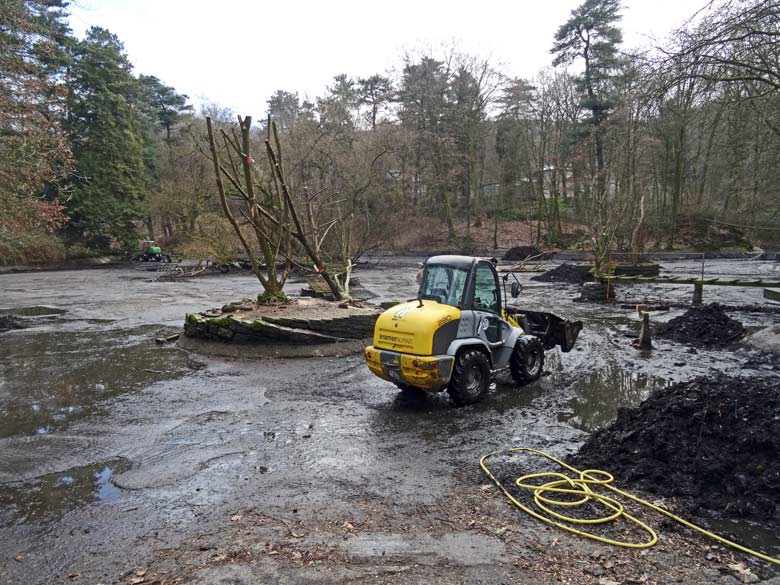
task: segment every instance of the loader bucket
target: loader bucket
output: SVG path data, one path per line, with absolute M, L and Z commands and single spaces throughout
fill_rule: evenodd
M 562 352 L 568 352 L 572 349 L 583 326 L 582 321 L 570 321 L 551 313 L 514 309 L 515 318 L 520 322 L 526 334 L 534 335 L 540 339 L 545 349 L 551 349 L 556 346 L 560 347 Z

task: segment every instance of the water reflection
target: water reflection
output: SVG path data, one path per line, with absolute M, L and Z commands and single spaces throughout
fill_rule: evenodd
M 0 487 L 0 526 L 5 526 L 15 522 L 37 520 L 54 515 L 58 515 L 73 508 L 95 502 L 108 503 L 115 502 L 120 499 L 122 491 L 111 482 L 112 474 L 123 472 L 130 468 L 130 463 L 123 459 L 115 459 L 109 461 L 71 469 L 64 472 L 43 476 L 31 482 Z
M 108 398 L 125 392 L 138 390 L 156 381 L 181 377 L 191 368 L 188 358 L 181 352 L 168 348 L 160 348 L 150 338 L 159 327 L 99 332 L 52 332 L 34 331 L 13 335 L 13 343 L 0 343 L 0 437 L 22 434 L 46 434 L 63 427 L 69 422 L 93 412 L 96 405 Z
M 758 523 L 742 520 L 722 518 L 708 518 L 702 523 L 709 529 L 715 533 L 756 551 L 780 558 L 780 535 L 774 530 Z
M 578 429 L 590 432 L 604 427 L 614 420 L 619 408 L 635 406 L 647 398 L 653 390 L 667 386 L 668 382 L 664 379 L 624 369 L 617 365 L 612 364 L 593 373 L 573 385 L 575 396 L 568 405 L 571 410 L 568 416 L 562 417 L 568 419 L 568 423 Z

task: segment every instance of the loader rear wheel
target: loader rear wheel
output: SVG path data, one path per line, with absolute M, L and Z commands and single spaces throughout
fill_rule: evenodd
M 510 360 L 510 370 L 512 377 L 517 384 L 522 385 L 538 380 L 542 373 L 544 365 L 544 349 L 541 342 L 538 338 L 526 336 L 518 338 Z
M 474 403 L 482 399 L 488 390 L 490 383 L 490 364 L 488 359 L 482 351 L 476 350 L 466 350 L 457 357 L 450 382 L 447 390 L 454 402 L 458 405 L 465 405 Z

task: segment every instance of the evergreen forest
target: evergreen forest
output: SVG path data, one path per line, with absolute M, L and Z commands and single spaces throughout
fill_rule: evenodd
M 0 264 L 47 263 L 102 254 L 131 254 L 143 239 L 154 239 L 168 249 L 199 258 L 226 259 L 244 255 L 227 215 L 242 229 L 268 235 L 287 230 L 290 204 L 298 208 L 299 229 L 325 258 L 355 258 L 373 249 L 487 251 L 522 242 L 548 247 L 592 249 L 597 255 L 610 251 L 685 250 L 773 245 L 779 241 L 780 157 L 780 3 L 776 0 L 719 0 L 709 3 L 658 46 L 628 47 L 623 41 L 619 0 L 583 0 L 549 40 L 549 65 L 529 79 L 507 77 L 493 61 L 452 47 L 403 53 L 392 70 L 364 77 L 337 71 L 321 96 L 302 96 L 281 88 L 257 107 L 266 117 L 250 120 L 217 104 L 198 105 L 156 76 L 136 74 L 120 38 L 107 29 L 92 27 L 81 40 L 69 30 L 67 0 L 4 0 L 0 5 Z M 266 257 L 291 260 L 304 255 L 300 242 L 287 239 Z M 282 198 L 269 149 L 279 155 L 290 200 Z M 220 199 L 214 170 L 223 161 L 225 205 Z M 249 190 L 261 214 L 240 212 Z M 215 138 L 210 146 L 205 118 L 212 120 Z

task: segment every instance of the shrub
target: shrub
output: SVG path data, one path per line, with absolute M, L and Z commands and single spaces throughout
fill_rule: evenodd
M 45 233 L 15 234 L 5 230 L 0 230 L 0 265 L 47 264 L 61 262 L 65 260 L 65 246 L 59 238 L 51 234 Z

